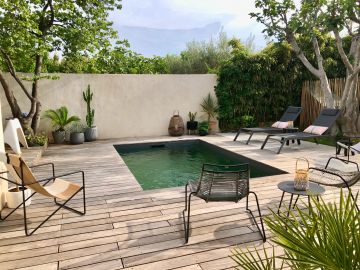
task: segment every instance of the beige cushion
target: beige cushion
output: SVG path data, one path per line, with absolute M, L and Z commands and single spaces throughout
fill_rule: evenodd
M 278 128 L 287 128 L 289 124 L 288 122 L 287 122 L 278 121 L 274 123 L 271 127 Z
M 327 131 L 328 127 L 320 126 L 310 125 L 309 127 L 304 130 L 304 132 L 318 135 L 322 135 L 323 133 Z

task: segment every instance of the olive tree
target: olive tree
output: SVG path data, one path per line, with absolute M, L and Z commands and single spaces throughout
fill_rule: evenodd
M 357 96 L 358 78 L 360 70 L 360 0 L 303 0 L 297 5 L 294 0 L 256 0 L 254 5 L 262 11 L 249 14 L 265 26 L 264 32 L 269 36 L 288 42 L 298 58 L 303 64 L 313 75 L 319 79 L 325 102 L 327 107 L 334 108 L 337 104 L 341 108 L 343 119 L 341 126 L 343 132 L 350 134 L 358 134 L 360 131 L 360 123 L 359 100 Z M 327 73 L 324 67 L 324 60 L 320 49 L 321 36 L 329 34 L 335 36 L 337 50 L 346 69 L 346 81 L 343 93 L 338 102 L 333 95 L 329 85 Z M 311 44 L 316 60 L 315 62 L 310 61 L 303 49 L 299 44 L 300 39 L 304 40 L 308 39 Z M 352 39 L 350 49 L 346 52 L 343 45 L 343 39 L 344 35 L 350 35 Z
M 111 46 L 110 41 L 118 36 L 112 28 L 112 24 L 108 19 L 108 12 L 115 9 L 121 9 L 121 0 L 70 0 L 66 1 L 60 0 L 1 0 L 0 5 L 0 81 L 13 116 L 19 119 L 25 129 L 36 131 L 40 122 L 41 103 L 39 96 L 39 79 L 52 77 L 42 75 L 44 57 L 51 53 L 60 52 L 63 56 L 77 54 L 90 55 L 100 49 L 105 49 Z M 16 97 L 20 93 L 16 93 L 10 87 L 2 71 L 8 71 L 20 87 L 22 91 L 30 102 L 30 108 L 21 108 Z M 25 66 L 33 71 L 31 77 L 23 78 L 16 72 Z M 31 87 L 27 87 L 23 80 L 31 81 Z

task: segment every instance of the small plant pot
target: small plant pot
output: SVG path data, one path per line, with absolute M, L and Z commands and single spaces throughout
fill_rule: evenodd
M 204 130 L 201 130 L 201 128 L 198 132 L 199 136 L 204 136 L 208 135 L 208 131 Z
M 23 202 L 22 187 L 19 187 L 19 192 L 18 190 L 17 192 L 15 187 L 11 188 L 10 188 L 6 194 L 7 206 L 9 208 L 15 208 L 20 204 Z M 25 193 L 25 199 L 29 198 L 31 195 L 31 190 L 27 188 L 26 187 L 24 191 Z M 31 204 L 31 198 L 27 201 L 26 201 L 25 205 L 28 206 Z
M 57 144 L 63 144 L 65 140 L 65 138 L 66 132 L 64 131 L 55 131 L 51 134 L 53 134 L 54 143 Z
M 97 127 L 95 125 L 94 127 L 88 128 L 86 128 L 85 133 L 85 141 L 88 142 L 95 141 L 97 139 L 98 135 Z
M 212 134 L 215 134 L 216 132 L 217 122 L 215 121 L 210 121 L 209 124 L 209 130 L 210 132 L 208 133 Z
M 198 122 L 196 121 L 187 121 L 187 129 L 192 131 L 197 130 L 198 126 Z
M 74 132 L 70 134 L 70 143 L 75 145 L 79 144 L 83 144 L 85 140 L 85 137 L 83 132 Z

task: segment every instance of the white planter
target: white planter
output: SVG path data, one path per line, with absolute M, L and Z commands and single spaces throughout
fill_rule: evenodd
M 15 188 L 10 188 L 7 193 L 6 195 L 7 205 L 8 208 L 15 208 L 20 204 L 22 203 L 23 199 L 21 190 L 17 192 L 13 190 L 15 190 Z M 31 190 L 26 188 L 25 191 L 25 199 L 31 196 Z M 28 206 L 31 204 L 31 198 L 27 201 L 26 201 L 25 205 Z M 21 187 L 18 188 L 21 189 Z M 21 207 L 23 207 L 22 205 Z

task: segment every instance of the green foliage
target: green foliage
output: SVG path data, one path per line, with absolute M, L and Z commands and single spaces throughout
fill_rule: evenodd
M 241 117 L 241 121 L 242 127 L 249 128 L 249 127 L 253 127 L 255 118 L 253 116 L 249 115 L 244 115 Z
M 272 216 L 265 219 L 266 223 L 274 235 L 273 241 L 284 249 L 285 255 L 266 259 L 265 264 L 270 265 L 269 260 L 273 266 L 273 259 L 284 260 L 290 267 L 290 269 L 302 270 L 319 269 L 339 270 L 346 269 L 360 269 L 360 212 L 356 210 L 356 205 L 350 195 L 345 195 L 341 190 L 339 202 L 326 203 L 322 198 L 318 201 L 312 197 L 312 211 L 296 208 L 296 213 L 291 210 L 289 219 L 284 213 L 278 214 L 272 211 Z M 276 269 L 274 268 L 254 268 L 257 258 L 247 254 L 247 250 L 235 249 L 234 254 L 236 255 L 235 260 L 243 269 L 253 270 L 258 269 Z M 358 194 L 355 199 L 357 202 Z
M 300 105 L 301 90 L 303 81 L 316 79 L 307 70 L 291 50 L 289 45 L 285 42 L 271 43 L 260 52 L 253 54 L 249 54 L 247 49 L 240 43 L 233 40 L 231 44 L 233 48 L 232 53 L 232 58 L 221 66 L 218 75 L 218 83 L 215 89 L 218 100 L 219 108 L 219 122 L 221 130 L 225 131 L 230 130 L 237 130 L 242 124 L 241 117 L 244 115 L 250 115 L 255 118 L 254 123 L 256 125 L 260 122 L 274 122 L 280 117 L 289 105 Z M 329 36 L 324 36 L 320 41 L 320 48 L 325 60 L 324 65 L 329 77 L 341 77 L 346 74 L 346 70 L 342 64 L 333 38 Z M 300 39 L 300 44 L 306 50 L 309 61 L 315 62 L 315 56 L 312 52 L 312 48 L 308 39 Z M 344 49 L 350 48 L 350 38 L 344 38 Z
M 237 263 L 238 267 L 235 269 L 252 270 L 282 270 L 284 267 L 284 263 L 283 261 L 279 268 L 276 264 L 277 259 L 275 253 L 275 248 L 273 247 L 271 256 L 270 256 L 264 247 L 262 250 L 260 250 L 254 246 L 254 252 L 247 248 L 244 250 L 238 247 L 237 247 L 232 250 L 232 254 L 230 257 Z
M 194 122 L 197 114 L 197 112 L 194 113 L 190 112 L 189 111 L 188 116 L 190 122 Z
M 211 118 L 215 118 L 217 116 L 218 110 L 218 106 L 215 97 L 214 97 L 209 93 L 203 100 L 201 104 L 200 105 L 202 109 L 202 111 L 207 115 L 207 119 L 209 123 L 211 119 Z
M 32 135 L 30 134 L 25 136 L 28 144 L 29 146 L 33 146 L 35 145 L 39 146 L 43 146 L 48 142 L 48 138 L 47 136 L 43 134 L 39 135 Z
M 167 55 L 164 60 L 168 68 L 168 72 L 171 74 L 197 74 L 216 73 L 222 62 L 228 60 L 231 56 L 231 48 L 229 45 L 229 40 L 225 33 L 221 31 L 217 39 L 212 39 L 206 43 L 206 41 L 200 42 L 193 41 L 187 44 L 186 49 L 179 54 L 181 55 Z
M 209 131 L 209 123 L 207 121 L 203 121 L 201 122 L 200 122 L 198 127 L 198 131 L 200 135 L 207 135 Z
M 74 122 L 80 121 L 80 117 L 74 116 L 68 117 L 68 111 L 67 107 L 63 106 L 55 110 L 50 109 L 50 110 L 45 111 L 44 116 L 44 118 L 51 120 L 53 126 L 56 131 L 65 131 L 65 128 L 70 124 Z
M 93 109 L 91 109 L 91 102 L 93 97 L 93 93 L 91 92 L 90 85 L 88 85 L 87 89 L 84 93 L 83 91 L 83 98 L 87 105 L 87 109 L 86 122 L 88 127 L 90 128 L 93 126 L 94 122 L 94 118 L 95 110 Z
M 86 126 L 82 123 L 79 121 L 75 122 L 73 122 L 70 127 L 69 130 L 70 133 L 81 133 L 85 132 L 85 130 Z

